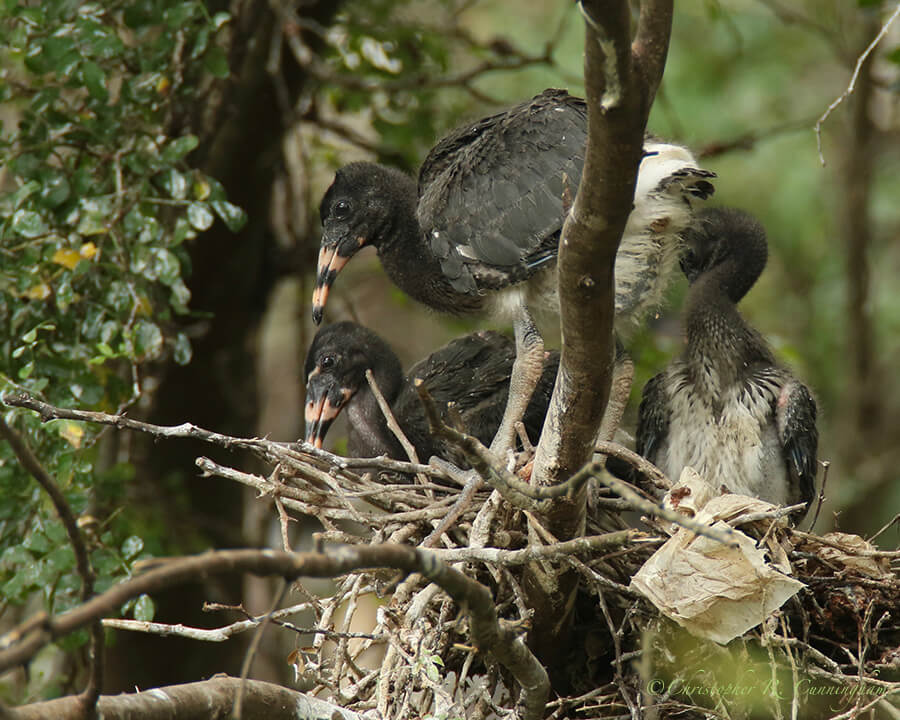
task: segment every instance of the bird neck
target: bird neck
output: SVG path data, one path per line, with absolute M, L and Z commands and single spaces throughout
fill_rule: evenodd
M 383 174 L 379 181 L 384 185 L 385 209 L 370 241 L 376 248 L 386 273 L 397 286 L 414 299 L 432 307 L 439 307 L 449 312 L 463 312 L 475 309 L 480 305 L 480 299 L 456 292 L 444 274 L 440 258 L 435 254 L 431 241 L 417 219 L 418 189 L 415 181 L 407 175 L 388 168 L 383 168 Z
M 741 315 L 733 298 L 744 283 L 734 277 L 739 273 L 730 261 L 700 276 L 691 287 L 686 304 L 686 360 L 694 368 L 696 382 L 709 384 L 711 392 L 718 393 L 727 385 L 742 380 L 757 363 L 774 364 L 774 359 L 764 339 Z
M 416 181 L 401 171 L 377 164 L 377 191 L 379 196 L 384 199 L 380 209 L 379 220 L 374 228 L 371 243 L 378 249 L 379 253 L 396 252 L 395 248 L 406 248 L 421 244 L 422 231 L 417 218 L 416 211 L 418 199 Z
M 361 386 L 346 408 L 350 425 L 350 444 L 354 454 L 363 457 L 373 457 L 384 454 L 394 457 L 403 457 L 402 448 L 399 442 L 389 428 L 386 420 L 375 395 L 365 378 Z M 381 373 L 374 379 L 389 406 L 393 407 L 405 381 L 402 374 L 398 377 Z M 397 417 L 398 423 L 402 424 L 402 420 Z

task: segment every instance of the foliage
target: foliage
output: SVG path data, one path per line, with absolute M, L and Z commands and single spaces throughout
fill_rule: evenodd
M 61 406 L 118 411 L 132 404 L 140 394 L 140 366 L 171 356 L 181 364 L 191 360 L 191 343 L 179 323 L 188 312 L 190 262 L 184 243 L 212 225 L 216 215 L 235 231 L 243 224 L 243 212 L 226 201 L 222 186 L 189 166 L 186 158 L 199 142 L 195 136 L 169 137 L 167 129 L 179 107 L 196 100 L 205 77 L 228 74 L 224 51 L 215 43 L 216 31 L 229 20 L 226 13 L 211 16 L 199 0 L 147 0 L 112 3 L 82 3 L 62 0 L 25 4 L 7 0 L 0 7 L 0 99 L 6 109 L 0 147 L 0 324 L 0 393 L 22 389 Z M 133 474 L 128 465 L 100 470 L 97 429 L 66 420 L 42 424 L 32 412 L 6 411 L 6 420 L 23 436 L 62 489 L 88 536 L 99 591 L 107 587 L 143 555 L 144 540 L 128 531 L 130 512 L 120 512 L 124 485 Z M 5 601 L 18 605 L 40 592 L 48 610 L 60 613 L 76 604 L 81 581 L 74 573 L 74 556 L 52 508 L 3 443 L 0 447 L 0 582 Z M 152 616 L 152 603 L 144 600 L 126 609 L 146 619 Z

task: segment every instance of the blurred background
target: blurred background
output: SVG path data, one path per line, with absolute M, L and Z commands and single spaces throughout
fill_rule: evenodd
M 572 3 L 511 3 L 498 0 L 389 0 L 223 3 L 188 0 L 76 6 L 60 1 L 3 9 L 2 112 L 3 269 L 1 391 L 25 389 L 61 405 L 117 411 L 164 425 L 187 422 L 228 434 L 294 440 L 303 432 L 303 359 L 313 333 L 310 304 L 319 240 L 318 204 L 336 169 L 350 160 L 373 158 L 414 173 L 431 146 L 451 128 L 557 86 L 582 95 L 583 22 Z M 829 462 L 826 501 L 815 529 L 874 534 L 900 512 L 900 393 L 894 368 L 900 347 L 900 171 L 900 20 L 887 29 L 879 45 L 858 63 L 897 7 L 877 0 L 689 0 L 677 3 L 667 69 L 648 126 L 653 133 L 685 143 L 718 178 L 713 202 L 755 212 L 769 232 L 770 264 L 740 309 L 815 392 L 819 402 L 820 460 Z M 192 441 L 164 441 L 59 423 L 44 426 L 24 411 L 9 411 L 5 418 L 30 441 L 94 533 L 102 586 L 123 575 L 142 557 L 238 546 L 281 546 L 272 505 L 218 479 L 199 478 L 193 460 L 201 454 L 250 471 L 269 472 L 245 457 Z M 42 606 L 59 611 L 78 602 L 71 566 L 52 553 L 65 542 L 52 512 L 3 446 L 1 452 L 4 624 Z M 450 339 L 479 326 L 434 314 L 406 298 L 387 280 L 373 251 L 365 250 L 342 273 L 329 300 L 327 321 L 353 318 L 387 337 L 407 367 Z M 107 691 L 162 684 L 238 668 L 242 647 L 222 649 L 174 639 L 131 636 L 115 638 Z M 198 613 L 204 600 L 241 601 L 252 613 L 267 609 L 271 594 L 266 582 L 195 585 L 124 610 L 165 621 L 217 625 L 225 620 Z M 638 367 L 625 427 L 632 431 L 642 384 L 681 351 L 679 308 L 687 285 L 682 277 L 655 318 L 626 341 Z M 77 687 L 78 669 L 55 655 L 45 660 L 54 672 L 10 679 L 3 692 L 19 700 Z M 286 653 L 275 647 L 257 662 L 255 676 L 287 680 Z M 328 436 L 334 450 L 344 450 L 343 429 L 337 425 Z M 303 549 L 312 528 L 299 528 L 293 547 Z M 889 548 L 899 540 L 896 525 L 879 538 Z M 815 131 L 820 118 L 849 88 L 853 89 Z

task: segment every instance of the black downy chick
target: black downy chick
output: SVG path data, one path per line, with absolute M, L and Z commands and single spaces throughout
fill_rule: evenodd
M 431 435 L 421 402 L 413 384 L 414 379 L 421 379 L 440 410 L 453 402 L 467 431 L 485 443 L 489 443 L 501 421 L 507 400 L 510 375 L 515 355 L 514 343 L 502 334 L 491 331 L 474 333 L 452 341 L 412 367 L 405 377 L 395 353 L 382 338 L 370 330 L 352 322 L 339 322 L 323 327 L 315 337 L 306 357 L 307 394 L 305 440 L 320 447 L 331 424 L 341 411 L 346 411 L 349 423 L 348 454 L 354 457 L 386 456 L 406 461 L 407 455 L 390 429 L 365 377 L 365 371 L 369 369 L 400 426 L 423 462 L 436 455 L 460 464 L 460 457 Z M 538 441 L 552 392 L 559 361 L 559 353 L 548 353 L 540 380 L 523 419 L 527 434 L 533 443 Z
M 712 485 L 729 492 L 754 496 L 782 506 L 813 500 L 817 451 L 816 404 L 808 388 L 777 362 L 765 339 L 739 314 L 736 305 L 759 278 L 768 258 L 765 231 L 752 216 L 736 209 L 715 208 L 699 213 L 694 226 L 685 235 L 687 249 L 681 265 L 690 283 L 684 315 L 686 346 L 683 356 L 646 384 L 640 407 L 636 442 L 638 452 L 656 465 L 676 482 L 685 466 L 691 466 Z
M 337 274 L 362 246 L 374 246 L 390 279 L 411 297 L 439 311 L 460 315 L 485 310 L 502 323 L 512 321 L 516 339 L 517 361 L 512 380 L 512 398 L 494 449 L 501 452 L 513 438 L 513 424 L 521 414 L 542 368 L 543 342 L 532 313 L 559 314 L 555 268 L 559 236 L 565 217 L 564 200 L 567 190 L 573 198 L 581 177 L 587 133 L 587 113 L 585 101 L 552 88 L 519 105 L 451 132 L 431 150 L 419 171 L 418 182 L 397 170 L 371 163 L 353 163 L 338 170 L 319 207 L 323 230 L 313 302 L 313 320 L 321 322 L 328 294 Z M 662 301 L 681 249 L 680 234 L 690 223 L 693 201 L 712 195 L 711 172 L 698 168 L 688 149 L 648 137 L 636 184 L 634 206 L 624 232 L 615 266 L 617 330 L 634 324 Z

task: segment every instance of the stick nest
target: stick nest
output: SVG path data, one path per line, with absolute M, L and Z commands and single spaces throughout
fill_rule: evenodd
M 514 507 L 489 489 L 476 489 L 464 507 L 457 506 L 467 475 L 451 467 L 405 463 L 383 459 L 345 459 L 311 448 L 259 441 L 252 449 L 277 468 L 269 478 L 246 475 L 202 459 L 197 462 L 209 473 L 237 479 L 277 498 L 286 543 L 290 515 L 314 516 L 324 528 L 315 539 L 327 553 L 327 542 L 362 544 L 389 542 L 431 545 L 443 561 L 453 564 L 491 589 L 501 621 L 526 633 L 532 620 L 522 575 L 527 563 L 539 563 L 547 578 L 574 569 L 580 579 L 571 628 L 560 634 L 561 655 L 547 668 L 554 685 L 547 716 L 554 718 L 714 718 L 763 717 L 854 718 L 889 706 L 894 718 L 900 689 L 900 650 L 898 552 L 877 551 L 860 540 L 858 546 L 796 531 L 782 523 L 762 520 L 740 529 L 755 537 L 775 534 L 789 557 L 795 577 L 807 585 L 766 621 L 725 647 L 692 637 L 629 586 L 630 579 L 666 538 L 656 522 L 645 517 L 642 532 L 639 515 L 626 513 L 629 504 L 593 480 L 589 485 L 585 541 L 561 543 L 550 537 L 528 510 Z M 466 613 L 417 574 L 401 582 L 392 572 L 375 570 L 338 578 L 331 596 L 315 599 L 316 633 L 310 647 L 298 647 L 292 658 L 302 685 L 312 693 L 356 712 L 384 718 L 435 717 L 505 717 L 515 705 L 518 688 L 505 669 L 470 645 Z M 374 628 L 362 637 L 349 633 L 353 612 L 365 605 L 377 605 Z M 438 539 L 431 534 L 451 509 L 459 516 Z M 648 483 L 639 493 L 655 501 L 661 490 Z

